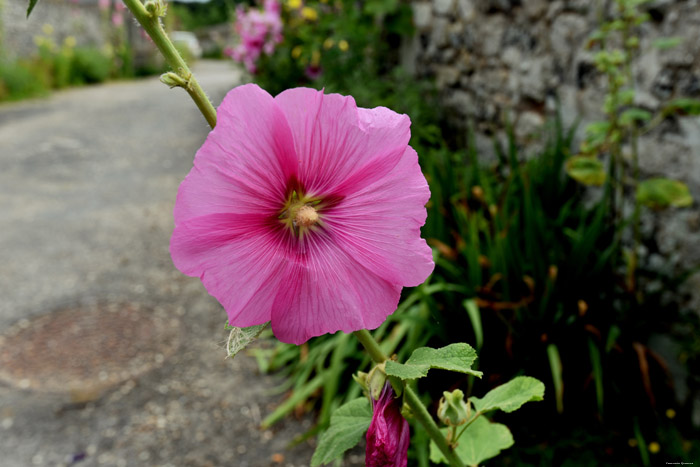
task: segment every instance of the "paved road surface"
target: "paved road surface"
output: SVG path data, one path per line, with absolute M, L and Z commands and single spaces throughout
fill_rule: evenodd
M 169 90 L 153 78 L 64 91 L 44 100 L 0 106 L 0 335 L 0 465 L 7 467 L 38 465 L 197 466 L 307 466 L 313 448 L 308 443 L 286 451 L 287 443 L 309 425 L 309 421 L 291 422 L 264 432 L 257 429 L 259 422 L 281 399 L 267 392 L 280 380 L 257 374 L 255 362 L 247 356 L 224 360 L 225 313 L 214 299 L 208 296 L 197 279 L 185 277 L 173 268 L 168 251 L 176 189 L 190 168 L 194 154 L 208 133 L 206 123 L 182 89 Z M 225 62 L 201 62 L 195 72 L 216 103 L 237 82 L 237 73 Z

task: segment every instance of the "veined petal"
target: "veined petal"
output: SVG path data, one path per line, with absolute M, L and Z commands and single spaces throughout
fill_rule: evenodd
M 344 332 L 376 328 L 395 310 L 400 296 L 401 288 L 373 274 L 343 252 L 328 235 L 321 232 L 314 232 L 308 236 L 304 249 L 289 257 L 284 275 L 283 286 L 277 295 L 272 311 L 272 328 L 276 337 L 283 342 L 301 344 L 311 337 L 340 330 Z
M 293 134 L 295 150 L 298 158 L 298 174 L 309 193 L 316 194 L 330 194 L 343 195 L 379 179 L 391 170 L 401 157 L 410 138 L 410 119 L 385 108 L 367 109 L 357 108 L 353 98 L 334 94 L 324 95 L 322 91 L 305 88 L 295 88 L 283 92 L 274 98 L 286 116 Z
M 230 324 L 239 327 L 251 326 L 269 321 L 275 295 L 282 285 L 281 281 L 285 255 L 285 246 L 278 235 L 256 216 L 242 216 L 227 214 L 210 214 L 185 221 L 176 226 L 171 241 L 170 250 L 175 266 L 185 274 L 200 277 L 207 291 L 223 305 L 228 315 Z
M 337 238 L 337 244 L 351 257 L 378 276 L 392 283 L 404 286 L 415 286 L 425 281 L 434 268 L 431 249 L 420 235 L 420 228 L 425 222 L 427 213 L 425 207 L 430 195 L 427 183 L 420 169 L 416 152 L 409 145 L 395 168 L 383 178 L 359 191 L 350 194 L 325 216 L 324 220 Z
M 196 155 L 193 168 L 179 188 L 175 210 L 175 223 L 195 217 L 213 213 L 241 213 L 262 212 L 268 215 L 278 209 L 285 196 L 286 182 L 294 174 L 296 163 L 292 134 L 283 113 L 269 94 L 256 85 L 250 84 L 235 88 L 227 94 L 217 111 L 218 122 Z

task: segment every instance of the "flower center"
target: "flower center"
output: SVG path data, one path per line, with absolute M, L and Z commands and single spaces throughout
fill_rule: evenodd
M 278 218 L 280 222 L 293 232 L 294 236 L 301 237 L 305 234 L 307 230 L 311 230 L 322 223 L 321 214 L 321 199 L 305 195 L 302 191 L 293 190 L 289 195 L 280 212 Z
M 294 218 L 294 222 L 297 227 L 309 227 L 315 224 L 319 220 L 319 215 L 315 208 L 309 205 L 303 205 L 296 210 L 296 214 Z

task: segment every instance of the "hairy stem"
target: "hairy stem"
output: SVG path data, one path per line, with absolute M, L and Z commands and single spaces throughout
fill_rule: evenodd
M 464 467 L 464 465 L 455 452 L 449 445 L 444 436 L 420 399 L 410 386 L 404 384 L 404 400 L 412 410 L 414 416 L 421 424 L 424 428 L 426 432 L 435 443 L 446 458 L 450 466 L 455 467 Z M 367 330 L 360 330 L 353 333 L 363 346 L 373 360 L 377 363 L 382 363 L 389 359 L 382 351 L 377 342 Z
M 179 77 L 187 83 L 184 88 L 193 100 L 207 121 L 211 128 L 214 128 L 216 124 L 216 111 L 196 79 L 192 74 L 189 68 L 165 32 L 157 14 L 146 10 L 140 0 L 124 0 L 125 4 L 153 41 L 166 60 L 168 64 Z

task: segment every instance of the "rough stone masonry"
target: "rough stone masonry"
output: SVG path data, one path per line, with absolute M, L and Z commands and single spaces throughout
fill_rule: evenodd
M 493 151 L 492 138 L 505 138 L 503 123 L 505 116 L 513 122 L 516 136 L 526 149 L 548 116 L 553 114 L 558 105 L 565 124 L 570 125 L 580 116 L 577 134 L 580 140 L 586 123 L 604 117 L 601 110 L 606 82 L 593 64 L 592 52 L 585 49 L 585 41 L 599 25 L 602 14 L 611 8 L 612 0 L 416 0 L 412 2 L 416 32 L 408 54 L 411 67 L 419 76 L 434 75 L 450 122 L 466 136 L 468 122 L 473 122 L 477 131 L 476 140 L 479 153 L 486 157 Z M 672 117 L 640 141 L 640 162 L 644 176 L 663 176 L 678 179 L 688 184 L 696 202 L 693 207 L 646 214 L 642 219 L 644 234 L 656 241 L 657 250 L 643 251 L 649 264 L 677 271 L 700 266 L 700 121 L 697 117 Z M 685 97 L 700 98 L 700 2 L 696 0 L 656 0 L 645 5 L 651 19 L 640 30 L 640 53 L 634 67 L 637 106 L 654 112 L 672 98 Z M 700 273 L 696 273 L 685 285 L 690 297 L 688 306 L 700 313 Z M 651 44 L 661 37 L 679 37 L 683 41 L 676 48 L 661 50 Z

